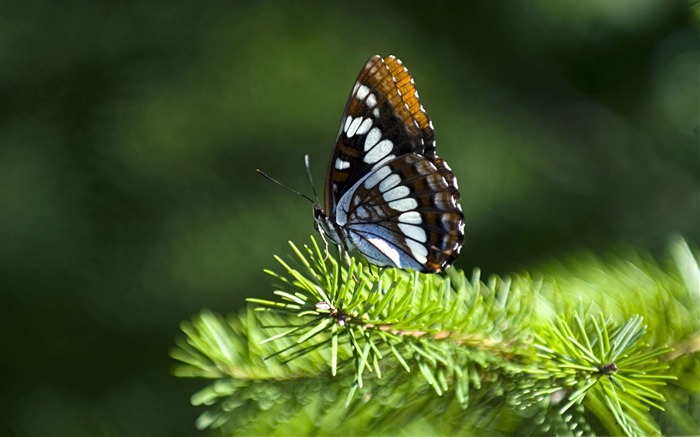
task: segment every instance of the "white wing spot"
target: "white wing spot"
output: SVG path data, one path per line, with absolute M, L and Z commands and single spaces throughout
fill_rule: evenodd
M 422 223 L 422 219 L 420 214 L 418 212 L 414 211 L 410 211 L 408 212 L 402 213 L 398 218 L 399 221 L 403 223 L 414 224 L 418 224 Z
M 347 116 L 344 124 L 343 131 L 347 133 L 349 127 L 352 122 L 352 116 Z
M 363 159 L 363 161 L 369 164 L 373 164 L 385 157 L 392 151 L 393 147 L 393 143 L 388 139 L 384 139 L 378 143 L 367 152 Z
M 401 178 L 398 175 L 394 174 L 385 179 L 380 183 L 379 188 L 381 192 L 385 192 L 390 189 L 396 186 L 401 182 Z M 382 167 L 385 168 L 389 168 L 387 167 Z
M 380 113 L 378 108 L 375 107 L 372 113 L 373 114 L 375 118 L 379 118 L 380 117 Z
M 366 85 L 360 85 L 358 89 L 357 90 L 356 95 L 359 100 L 363 100 L 369 94 L 370 90 Z
M 424 245 L 420 243 L 416 242 L 412 240 L 406 240 L 406 244 L 408 245 L 411 250 L 412 255 L 419 263 L 424 264 L 427 262 L 427 256 L 428 252 Z
M 369 108 L 373 108 L 375 107 L 377 103 L 377 99 L 375 95 L 374 94 L 370 94 L 367 96 L 366 103 L 367 107 Z
M 375 127 L 370 130 L 365 139 L 364 146 L 364 151 L 368 151 L 377 144 L 377 143 L 381 138 L 381 132 L 379 128 Z
M 418 205 L 417 201 L 412 198 L 405 198 L 393 201 L 388 204 L 390 208 L 399 211 L 410 211 L 415 209 Z
M 400 255 L 398 251 L 394 248 L 389 245 L 386 241 L 380 238 L 376 237 L 370 237 L 366 240 L 373 245 L 391 260 L 397 267 L 401 268 L 400 259 Z
M 371 118 L 366 118 L 360 125 L 355 133 L 357 135 L 361 135 L 365 134 L 369 131 L 372 126 L 373 122 Z
M 383 193 L 383 197 L 386 202 L 390 202 L 402 199 L 410 194 L 409 188 L 405 186 L 399 186 Z
M 335 161 L 335 168 L 338 170 L 342 170 L 346 169 L 350 167 L 350 162 L 342 160 L 339 156 Z
M 442 188 L 442 184 L 440 183 L 445 179 L 440 176 L 441 175 L 433 174 L 426 178 L 426 180 L 430 189 L 435 190 L 439 190 Z
M 366 189 L 370 189 L 375 186 L 388 175 L 391 173 L 391 168 L 384 166 L 379 168 L 368 176 L 367 176 L 365 180 L 364 185 Z
M 402 232 L 408 237 L 414 240 L 421 242 L 427 242 L 427 235 L 424 229 L 418 226 L 414 225 L 399 223 L 398 225 Z
M 362 117 L 358 117 L 354 119 L 353 120 L 346 132 L 347 137 L 350 138 L 354 136 L 361 123 L 363 122 L 363 118 Z

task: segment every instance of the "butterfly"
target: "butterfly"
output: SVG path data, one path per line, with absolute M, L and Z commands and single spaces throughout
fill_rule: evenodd
M 355 81 L 344 111 L 326 175 L 324 205 L 314 207 L 315 226 L 320 233 L 347 251 L 358 251 L 373 265 L 394 267 L 432 273 L 441 272 L 453 263 L 458 255 L 464 241 L 464 217 L 459 203 L 460 195 L 456 179 L 448 164 L 436 155 L 433 125 L 420 101 L 413 79 L 400 60 L 393 56 L 383 57 L 376 55 L 369 59 Z

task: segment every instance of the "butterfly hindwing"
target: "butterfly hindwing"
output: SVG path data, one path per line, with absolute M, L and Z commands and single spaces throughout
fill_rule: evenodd
M 344 225 L 350 244 L 382 265 L 392 265 L 424 271 L 438 271 L 450 264 L 457 256 L 461 247 L 463 235 L 463 218 L 459 203 L 459 195 L 453 183 L 454 178 L 450 170 L 414 152 L 396 158 L 376 169 L 359 181 L 339 201 L 336 212 L 336 223 Z

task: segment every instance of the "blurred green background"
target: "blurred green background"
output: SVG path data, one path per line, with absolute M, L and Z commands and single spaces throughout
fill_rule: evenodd
M 459 179 L 467 225 L 467 241 L 456 266 L 502 275 L 587 249 L 601 254 L 625 244 L 660 253 L 671 234 L 680 233 L 696 248 L 700 240 L 700 55 L 697 2 L 661 0 L 403 2 L 399 1 L 236 1 L 52 2 L 2 0 L 1 7 L 1 336 L 1 435 L 193 435 L 197 411 L 188 400 L 201 383 L 173 378 L 168 353 L 180 323 L 204 307 L 227 313 L 243 307 L 245 297 L 270 295 L 271 285 L 262 268 L 275 268 L 273 254 L 288 254 L 287 239 L 304 244 L 313 232 L 311 204 L 256 175 L 256 167 L 309 194 L 302 158 L 308 152 L 319 191 L 348 91 L 366 59 L 375 54 L 400 56 L 414 76 L 424 104 L 435 123 L 439 154 L 449 162 Z

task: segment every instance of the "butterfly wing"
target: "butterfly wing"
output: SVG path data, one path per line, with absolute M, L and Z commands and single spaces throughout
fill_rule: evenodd
M 445 162 L 439 158 L 432 160 L 415 153 L 409 153 L 391 160 L 371 172 L 355 184 L 339 201 L 336 211 L 336 222 L 344 228 L 349 242 L 371 262 L 380 265 L 388 265 L 428 272 L 437 272 L 443 270 L 452 263 L 459 253 L 463 242 L 464 221 L 459 202 L 459 194 L 453 174 Z
M 336 143 L 326 175 L 325 211 L 333 211 L 338 199 L 358 180 L 383 161 L 411 152 L 426 156 L 434 155 L 435 145 L 433 127 L 424 109 L 420 103 L 414 82 L 408 71 L 399 60 L 392 56 L 384 58 L 377 55 L 369 59 L 358 76 L 348 99 L 337 136 Z
M 317 209 L 315 214 L 321 230 L 335 242 L 349 249 L 356 249 L 372 263 L 437 273 L 451 264 L 459 253 L 464 239 L 464 219 L 459 203 L 460 196 L 455 177 L 448 165 L 436 155 L 433 125 L 420 102 L 412 77 L 400 61 L 392 56 L 385 58 L 374 56 L 366 63 L 356 80 L 347 102 L 326 177 L 324 210 Z

